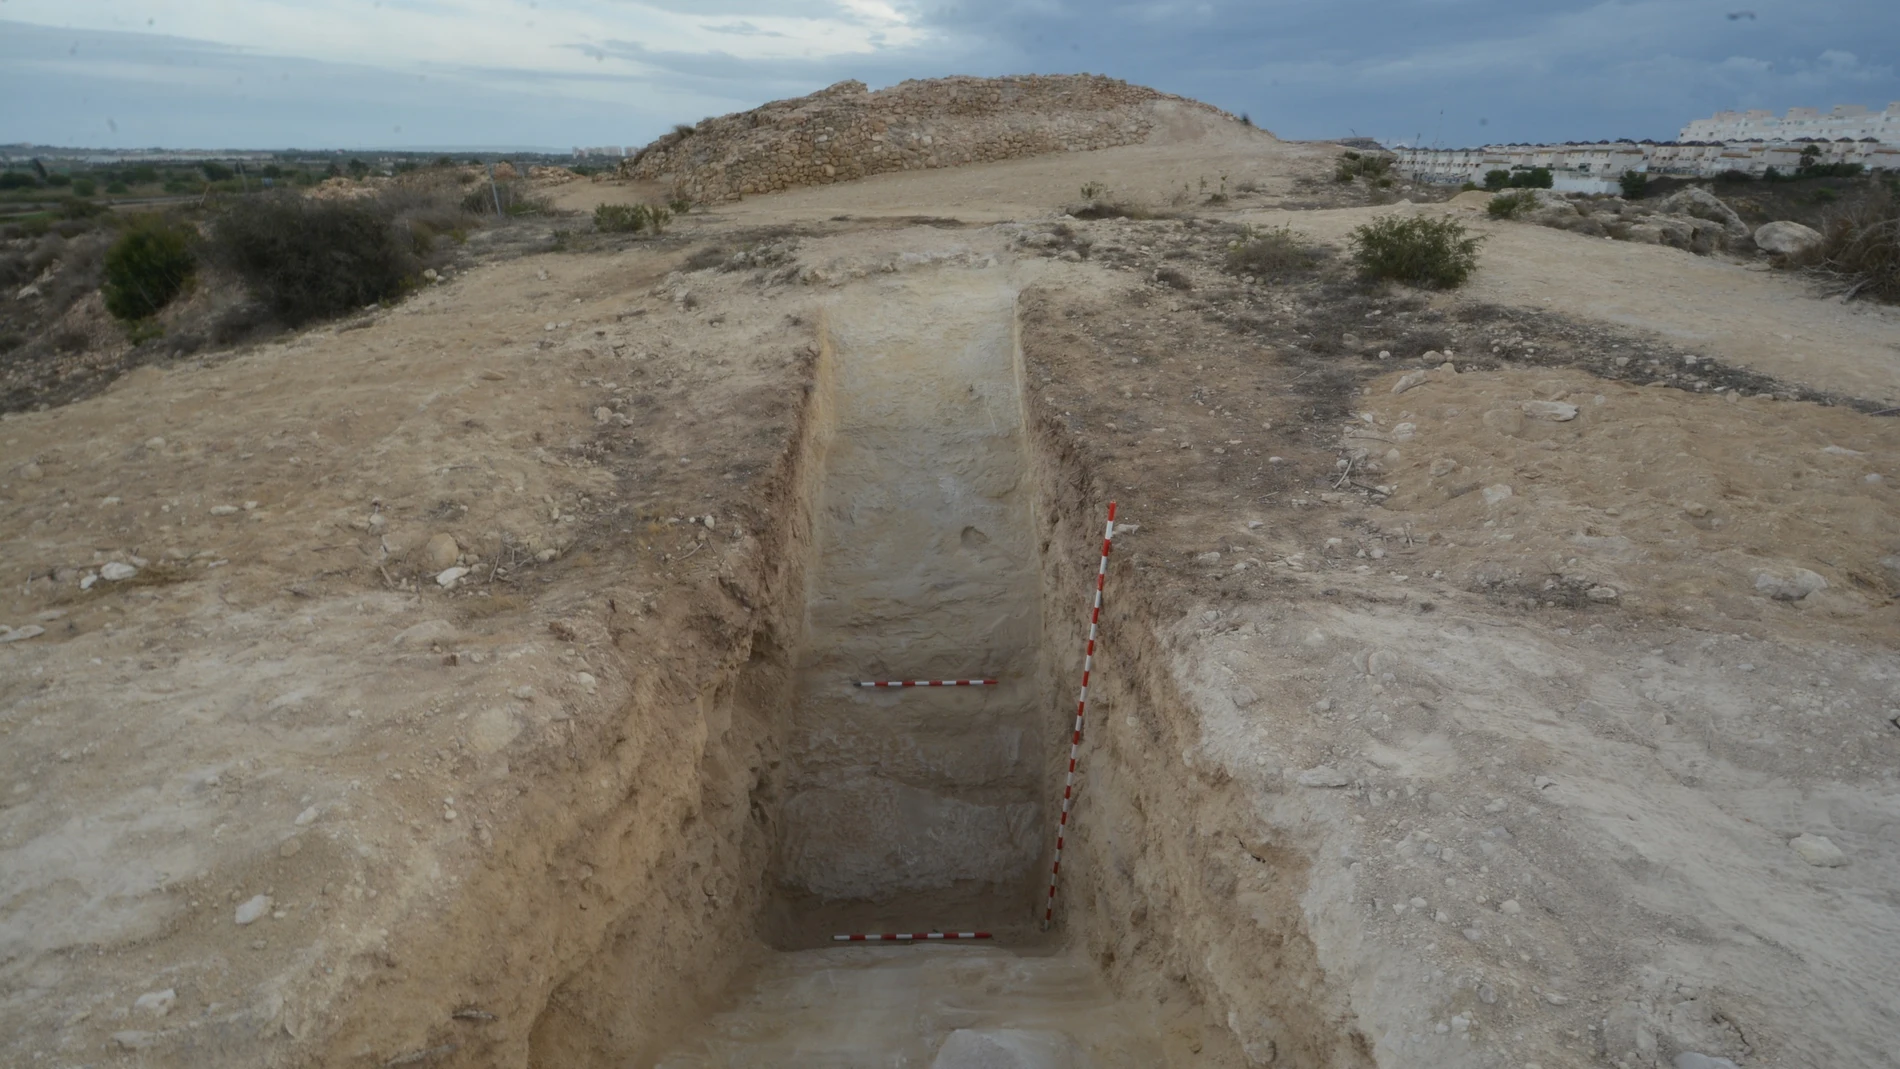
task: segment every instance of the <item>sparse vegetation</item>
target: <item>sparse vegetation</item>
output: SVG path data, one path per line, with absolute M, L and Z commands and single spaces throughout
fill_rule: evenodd
M 461 206 L 464 211 L 479 215 L 495 215 L 497 201 L 503 215 L 514 217 L 542 214 L 552 209 L 552 201 L 544 196 L 536 195 L 526 181 L 497 181 L 492 184 L 483 182 L 471 187 L 463 198 Z
M 1092 181 L 1083 184 L 1080 188 L 1080 193 L 1083 200 L 1088 201 L 1097 201 L 1106 197 L 1108 192 L 1107 188 L 1103 183 Z
M 188 225 L 150 214 L 134 222 L 111 247 L 104 260 L 103 296 L 108 311 L 116 318 L 128 322 L 145 319 L 156 313 L 181 293 L 195 272 L 196 262 L 192 247 L 195 234 Z
M 1449 219 L 1387 217 L 1359 227 L 1349 237 L 1351 253 L 1363 276 L 1372 279 L 1394 281 L 1421 287 L 1448 289 L 1464 284 L 1477 265 L 1477 252 L 1483 238 L 1470 236 L 1462 225 Z
M 1226 269 L 1233 273 L 1269 280 L 1283 278 L 1312 268 L 1320 260 L 1317 252 L 1294 237 L 1289 225 L 1256 232 L 1250 227 L 1244 228 L 1241 237 L 1230 244 L 1226 258 Z
M 418 267 L 413 239 L 384 206 L 373 202 L 315 201 L 289 194 L 256 197 L 237 202 L 213 223 L 208 257 L 238 275 L 250 293 L 290 326 L 353 310 L 397 296 L 405 290 Z
M 1629 170 L 1624 172 L 1619 181 L 1620 190 L 1623 197 L 1627 200 L 1633 200 L 1640 199 L 1646 195 L 1649 179 L 1646 173 Z
M 668 207 L 655 204 L 604 204 L 596 207 L 593 218 L 596 230 L 605 233 L 637 233 L 648 229 L 656 234 L 662 233 L 674 214 Z
M 1392 184 L 1389 177 L 1394 157 L 1383 154 L 1366 154 L 1353 150 L 1346 150 L 1340 159 L 1335 170 L 1334 180 L 1342 184 L 1353 182 L 1356 178 L 1364 177 L 1372 184 L 1388 187 Z
M 1492 197 L 1487 206 L 1487 214 L 1493 218 L 1513 219 L 1536 205 L 1535 195 L 1526 189 L 1499 193 Z
M 1848 283 L 1844 297 L 1864 296 L 1889 303 L 1900 303 L 1900 201 L 1893 184 L 1877 187 L 1855 205 L 1828 220 L 1822 228 L 1823 243 L 1810 257 L 1820 269 L 1840 276 Z

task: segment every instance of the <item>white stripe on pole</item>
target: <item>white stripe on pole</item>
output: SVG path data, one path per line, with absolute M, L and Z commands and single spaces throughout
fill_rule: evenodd
M 1077 761 L 1082 734 L 1093 655 L 1095 651 L 1107 567 L 1114 527 L 1116 503 L 1111 501 L 1108 506 L 1108 516 L 1102 542 L 1084 661 L 1081 685 L 1072 733 L 1070 752 L 1043 924 L 1045 928 L 1051 924 L 1061 860 L 1072 801 Z

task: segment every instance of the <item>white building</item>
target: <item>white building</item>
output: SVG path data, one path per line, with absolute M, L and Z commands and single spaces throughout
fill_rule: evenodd
M 1731 170 L 1761 177 L 1771 166 L 1784 174 L 1794 174 L 1809 143 L 1797 141 L 1640 142 L 1634 141 L 1533 145 L 1502 145 L 1457 149 L 1395 148 L 1397 170 L 1415 180 L 1445 184 L 1482 183 L 1487 171 L 1550 168 L 1555 190 L 1564 192 L 1614 193 L 1624 172 L 1690 177 L 1712 177 Z M 1900 171 L 1900 134 L 1885 140 L 1839 140 L 1815 142 L 1819 163 L 1858 163 L 1868 170 Z
M 1715 116 L 1690 122 L 1681 130 L 1680 141 L 1834 141 L 1843 138 L 1858 140 L 1869 138 L 1888 143 L 1900 143 L 1900 102 L 1893 102 L 1884 111 L 1874 112 L 1861 105 L 1838 105 L 1825 114 L 1814 108 L 1790 108 L 1782 118 L 1763 110 L 1717 112 Z

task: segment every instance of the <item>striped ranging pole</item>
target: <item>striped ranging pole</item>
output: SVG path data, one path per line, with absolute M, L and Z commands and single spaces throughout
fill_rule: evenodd
M 1093 656 L 1095 651 L 1108 561 L 1114 529 L 1116 503 L 1111 501 L 1108 506 L 1108 514 L 1102 542 L 1078 702 L 1072 733 L 1071 746 L 1054 855 L 1043 924 L 1044 929 L 1051 925 L 1062 851 L 1071 808 L 1079 747 L 1082 737 L 1085 711 Z
M 840 934 L 832 937 L 835 942 L 887 942 L 921 940 L 930 941 L 953 940 L 983 940 L 993 938 L 990 932 L 971 932 L 886 933 L 878 934 Z
M 862 688 L 897 688 L 920 687 L 977 686 L 997 685 L 999 681 L 995 679 L 968 679 L 964 680 L 875 681 L 856 681 L 852 685 Z

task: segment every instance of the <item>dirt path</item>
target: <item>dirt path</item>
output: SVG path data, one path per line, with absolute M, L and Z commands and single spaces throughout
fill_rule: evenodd
M 1474 213 L 1452 209 L 1417 209 L 1450 213 L 1485 237 L 1480 269 L 1459 298 L 1565 314 L 1653 333 L 1671 342 L 1780 379 L 1821 390 L 1900 404 L 1900 310 L 1864 302 L 1846 304 L 1818 295 L 1810 284 L 1795 276 L 1669 248 L 1594 238 L 1529 224 L 1490 221 Z M 1395 209 L 1364 208 L 1327 211 L 1245 213 L 1237 218 L 1263 226 L 1286 226 L 1344 249 L 1351 229 Z

